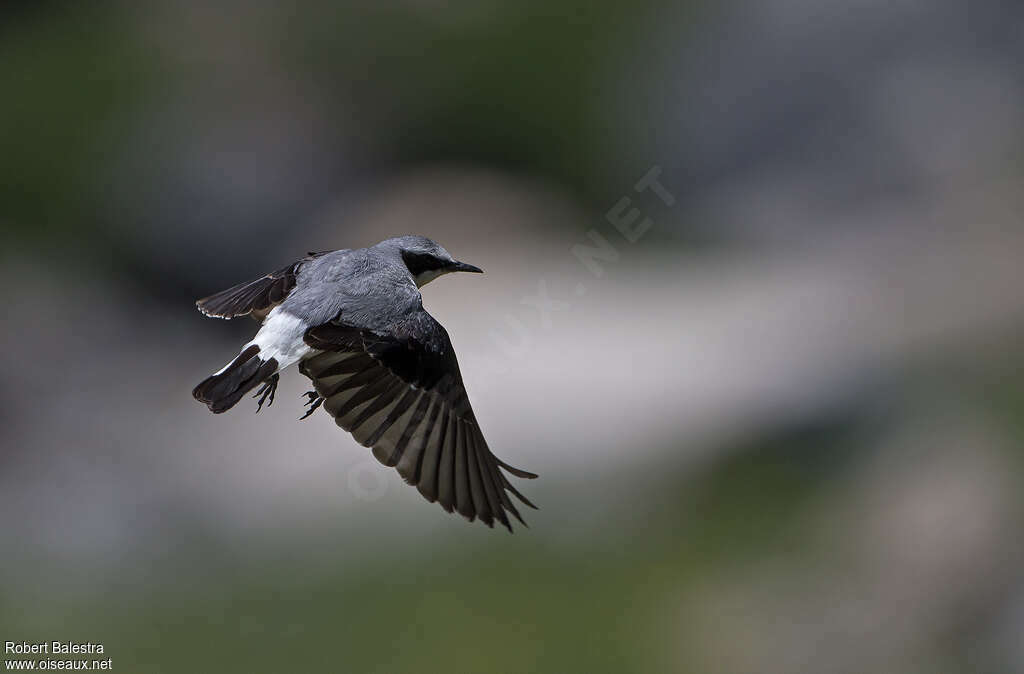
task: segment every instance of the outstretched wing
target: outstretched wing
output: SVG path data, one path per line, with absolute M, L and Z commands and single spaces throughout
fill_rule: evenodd
M 306 262 L 329 252 L 310 252 L 307 257 L 279 270 L 254 280 L 246 282 L 197 301 L 197 308 L 206 316 L 229 319 L 240 316 L 251 315 L 261 321 L 273 307 L 283 301 L 295 286 L 298 270 Z
M 401 476 L 431 502 L 437 501 L 448 512 L 455 510 L 472 522 L 477 517 L 491 527 L 495 520 L 512 530 L 506 511 L 525 524 L 508 494 L 536 508 L 510 484 L 502 469 L 520 478 L 538 477 L 505 464 L 490 452 L 471 409 L 448 334 L 422 307 L 384 334 L 345 324 L 344 317 L 308 330 L 304 339 L 309 346 L 324 351 L 300 363 L 300 371 L 311 379 L 329 414 L 362 445 L 372 448 L 374 456 L 383 464 L 396 467 Z

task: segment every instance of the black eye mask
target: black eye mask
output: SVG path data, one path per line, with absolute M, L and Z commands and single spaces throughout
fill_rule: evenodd
M 415 277 L 425 272 L 440 270 L 447 266 L 447 262 L 441 260 L 431 254 L 413 253 L 404 251 L 401 253 L 403 261 L 411 274 Z

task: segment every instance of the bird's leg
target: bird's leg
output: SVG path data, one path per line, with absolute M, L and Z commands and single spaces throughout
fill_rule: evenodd
M 309 400 L 304 404 L 309 406 L 309 408 L 305 414 L 299 420 L 304 420 L 313 414 L 323 403 L 324 399 L 315 391 L 309 391 L 304 394 Z
M 259 398 L 257 413 L 261 410 L 266 401 L 268 407 L 273 404 L 280 377 L 279 373 L 276 373 L 264 381 L 262 387 L 255 393 L 254 398 Z

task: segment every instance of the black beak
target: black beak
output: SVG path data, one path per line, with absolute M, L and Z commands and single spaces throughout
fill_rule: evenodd
M 461 262 L 456 262 L 449 268 L 455 272 L 462 272 L 483 273 L 483 270 L 476 266 Z

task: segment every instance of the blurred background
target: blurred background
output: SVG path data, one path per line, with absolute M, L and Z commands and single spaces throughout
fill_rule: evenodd
M 0 640 L 100 641 L 116 671 L 129 672 L 914 672 L 1024 672 L 1024 227 L 1024 5 L 1016 1 L 594 1 L 140 2 L 11 2 L 0 10 L 0 277 L 6 299 L 0 343 Z M 193 300 L 285 265 L 312 250 L 362 247 L 405 232 L 427 235 L 488 274 L 442 279 L 424 289 L 424 304 L 450 331 L 478 417 L 496 455 L 542 476 L 522 488 L 541 507 L 514 536 L 443 514 L 320 413 L 300 424 L 305 380 L 286 373 L 275 405 L 256 416 L 252 400 L 217 418 L 190 398 L 191 386 L 232 358 L 257 327 L 250 320 L 210 321 L 194 310 Z

